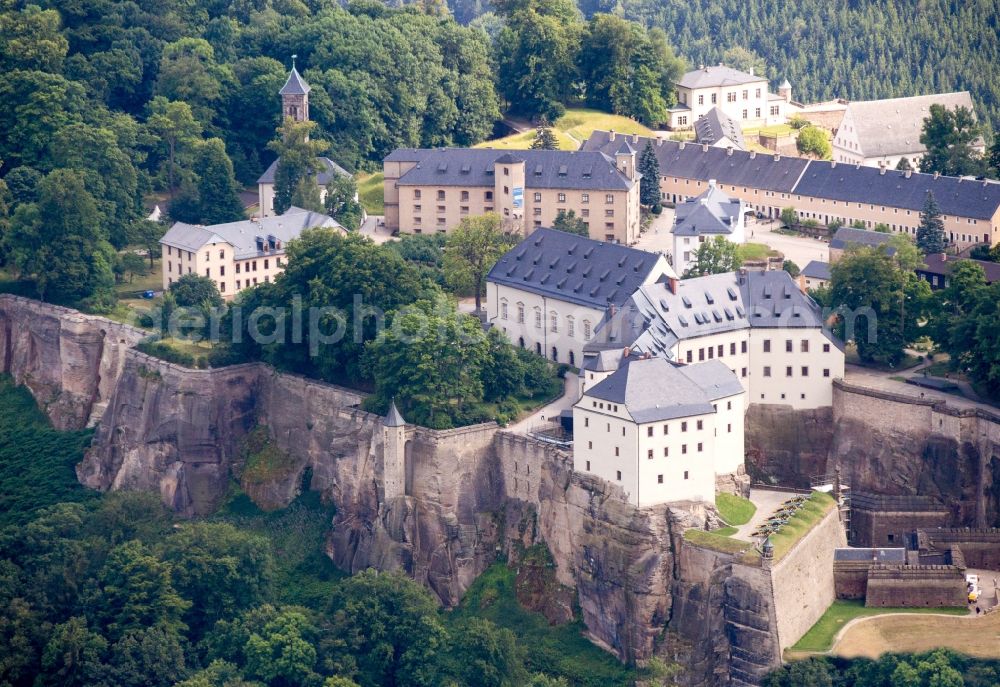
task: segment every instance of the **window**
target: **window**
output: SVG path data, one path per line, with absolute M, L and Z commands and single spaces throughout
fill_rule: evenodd
M 742 93 L 742 99 L 744 100 L 748 100 L 749 96 L 749 91 L 747 90 L 743 90 Z
M 590 460 L 586 461 L 586 470 L 589 472 L 591 469 L 590 464 Z
M 682 444 L 682 455 L 686 455 L 687 453 L 687 444 Z
M 755 96 L 756 98 L 760 98 L 761 96 L 761 89 L 759 88 L 757 88 L 755 92 Z
M 778 116 L 779 112 L 779 106 L 771 106 L 770 109 L 770 114 L 773 116 Z
M 225 266 L 220 266 L 220 276 L 225 276 Z
M 559 193 L 558 196 L 558 202 L 561 203 L 565 203 L 566 201 L 566 197 L 565 193 Z
M 535 307 L 535 326 L 538 330 L 542 328 L 542 314 L 539 308 Z
M 684 480 L 688 480 L 689 476 L 689 471 L 684 471 Z
M 786 342 L 785 351 L 789 353 L 793 351 L 793 341 L 789 339 L 790 340 L 786 340 Z
M 269 268 L 269 260 L 267 259 L 266 258 L 263 262 L 263 266 L 265 270 Z
M 220 293 L 224 293 L 225 291 L 225 282 L 221 281 L 219 283 L 219 289 Z
M 539 192 L 535 192 L 533 196 L 534 201 L 537 202 L 541 202 L 541 193 Z
M 686 353 L 686 362 L 688 363 L 692 363 L 693 361 L 693 352 L 689 349 Z
M 620 481 L 621 481 L 621 471 L 616 471 L 617 480 Z
M 737 99 L 736 92 L 730 92 L 726 94 L 727 102 L 736 102 Z
M 552 311 L 550 314 L 550 331 L 554 333 L 558 332 L 558 316 L 556 312 Z
M 609 193 L 610 194 L 606 194 L 606 204 L 613 204 L 614 200 L 614 195 Z
M 219 257 L 220 259 L 224 259 L 225 258 L 225 254 L 224 250 L 220 250 L 219 253 Z
M 742 119 L 746 120 L 747 118 L 748 120 L 748 111 L 747 109 L 743 109 L 742 112 Z
M 664 475 L 660 474 L 657 476 L 657 480 L 658 484 L 663 484 L 663 476 Z
M 589 193 L 582 193 L 581 198 L 581 202 L 584 203 L 589 203 Z
M 703 428 L 703 420 L 697 420 L 696 426 L 698 430 L 702 430 Z
M 584 339 L 589 341 L 591 337 L 591 323 L 586 320 L 583 322 L 584 334 Z
M 205 276 L 208 277 L 210 277 L 210 269 L 208 268 L 206 268 L 205 272 Z
M 804 377 L 808 376 L 809 372 L 809 370 L 808 366 L 802 366 L 801 369 L 801 375 Z
M 724 352 L 724 348 L 723 344 L 719 344 L 717 347 L 717 354 L 716 352 L 717 357 L 722 357 Z
M 766 365 L 763 369 L 763 376 L 766 377 L 770 377 L 771 375 L 771 367 Z
M 664 457 L 668 457 L 669 455 L 669 449 L 668 447 L 664 447 L 663 450 L 663 455 Z
M 735 342 L 734 342 L 730 344 L 730 355 L 735 355 L 736 353 L 736 346 Z
M 605 217 L 609 218 L 614 217 L 614 209 L 606 209 L 605 212 Z
M 697 450 L 698 452 L 702 452 L 703 450 L 703 444 L 704 443 L 700 442 L 697 445 Z
M 493 192 L 491 191 L 485 191 L 484 196 L 484 200 L 487 201 L 492 201 L 493 199 Z
M 500 304 L 500 313 L 501 319 L 508 320 L 508 304 L 506 300 L 502 300 Z
M 236 280 L 236 287 L 238 291 L 241 287 L 241 280 Z
M 800 351 L 803 353 L 808 353 L 809 351 L 809 342 L 807 339 L 803 339 L 800 344 Z
M 648 426 L 650 427 L 647 427 L 647 435 L 648 437 L 652 437 L 653 435 L 653 431 L 654 431 L 652 426 Z
M 567 318 L 567 333 L 569 337 L 574 337 L 575 333 L 575 324 L 574 320 L 571 316 Z
M 830 352 L 830 344 L 828 343 L 824 343 L 823 346 L 823 352 L 826 353 Z
M 540 207 L 537 207 L 533 208 L 533 215 L 536 216 L 541 216 L 542 212 L 542 208 Z
M 703 95 L 698 95 L 698 104 L 703 106 L 704 102 L 704 95 L 702 94 Z M 713 97 L 713 103 L 714 101 L 714 95 Z
M 437 200 L 441 201 L 445 200 L 446 196 L 444 190 L 438 190 L 437 193 Z
M 669 431 L 669 429 L 668 424 L 664 424 L 662 427 L 663 431 L 663 435 L 668 435 Z
M 716 104 L 717 102 L 717 95 L 716 93 L 712 93 L 710 97 L 710 100 L 712 104 Z
M 764 341 L 763 339 L 763 351 L 768 354 L 771 350 L 771 343 L 769 339 L 765 339 Z
M 687 125 L 687 119 L 689 119 L 685 116 L 680 116 L 682 117 L 678 117 L 678 124 L 679 126 L 683 126 Z
M 524 323 L 524 303 L 517 303 L 517 323 Z
M 652 449 L 648 449 L 647 452 L 647 459 L 651 460 L 652 458 L 653 460 L 653 451 Z
M 681 431 L 686 433 L 688 424 L 687 421 L 683 421 L 681 424 Z
M 585 417 L 584 420 L 584 425 L 585 427 L 589 427 L 589 417 Z
M 208 251 L 206 251 L 205 256 L 205 261 L 210 260 L 210 252 Z
M 792 366 L 786 366 L 786 377 L 792 377 L 793 375 L 793 370 Z
M 755 108 L 755 117 L 759 119 L 761 116 L 761 109 L 759 108 Z
M 828 378 L 830 375 L 830 371 L 828 368 L 824 368 L 823 373 L 823 377 Z
M 462 192 L 461 190 L 460 200 L 463 201 L 468 201 L 469 199 L 469 192 L 465 190 L 463 190 Z
M 421 190 L 419 189 L 415 189 L 414 192 L 414 199 L 421 199 Z
M 615 455 L 617 458 L 620 454 L 620 450 L 619 447 L 616 446 L 615 449 Z
M 581 216 L 586 218 L 589 217 L 590 210 L 586 208 L 583 208 L 581 212 Z

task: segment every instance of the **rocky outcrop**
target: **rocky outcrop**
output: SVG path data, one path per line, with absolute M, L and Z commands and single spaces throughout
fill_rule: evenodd
M 832 408 L 796 410 L 789 406 L 750 404 L 745 421 L 746 432 L 745 441 L 747 455 L 746 470 L 755 481 L 776 483 L 788 486 L 809 487 L 809 476 L 825 474 L 834 435 Z
M 147 336 L 147 332 L 100 317 L 85 315 L 80 312 L 15 296 L 0 294 L 0 372 L 11 374 L 16 383 L 26 386 L 58 429 L 75 429 L 94 424 L 99 420 L 117 383 L 123 367 L 125 352 Z

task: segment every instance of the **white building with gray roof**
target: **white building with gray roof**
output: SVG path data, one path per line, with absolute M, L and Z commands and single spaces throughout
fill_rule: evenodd
M 681 275 L 697 262 L 697 251 L 702 244 L 718 235 L 735 244 L 743 244 L 745 240 L 745 230 L 744 205 L 740 199 L 724 194 L 714 180 L 710 180 L 708 189 L 698 196 L 676 205 L 673 233 L 673 265 L 676 272 Z
M 895 169 L 902 158 L 906 158 L 915 170 L 919 163 L 927 149 L 920 141 L 924 120 L 930 116 L 930 106 L 940 104 L 952 111 L 962 106 L 974 113 L 974 107 L 969 91 L 956 92 L 867 101 L 854 101 L 849 103 L 833 141 L 833 159 L 837 162 Z M 976 147 L 981 154 L 985 149 L 985 143 L 980 139 Z
M 502 331 L 511 342 L 554 361 L 577 366 L 583 361 L 583 351 L 608 308 L 622 305 L 643 285 L 676 276 L 662 255 L 550 229 L 544 228 L 537 230 L 500 258 L 487 275 L 487 321 Z
M 616 370 L 586 389 L 574 408 L 574 469 L 597 476 L 623 487 L 631 503 L 639 507 L 680 501 L 714 502 L 716 476 L 736 472 L 744 461 L 744 389 L 735 375 L 719 360 L 688 366 L 675 364 L 661 357 L 627 355 L 619 350 Z
M 344 231 L 340 224 L 328 216 L 292 207 L 282 215 L 207 226 L 176 222 L 161 239 L 162 275 L 163 290 L 168 290 L 171 284 L 185 274 L 199 274 L 214 280 L 223 298 L 232 298 L 239 291 L 258 284 L 272 281 L 285 267 L 284 257 L 288 242 L 298 238 L 305 229 L 323 227 Z
M 745 126 L 763 126 L 784 123 L 786 116 L 786 109 L 791 97 L 791 87 L 783 88 L 779 94 L 770 94 L 768 80 L 763 76 L 719 64 L 715 66 L 703 66 L 684 74 L 676 84 L 678 103 L 668 110 L 668 125 L 670 129 L 690 129 L 701 118 L 717 107 L 728 117 Z
M 609 361 L 600 357 L 602 351 L 627 349 L 634 355 L 648 354 L 686 365 L 720 359 L 736 376 L 747 391 L 747 403 L 786 405 L 796 409 L 812 409 L 832 406 L 833 380 L 844 375 L 844 347 L 826 326 L 822 309 L 783 271 L 733 272 L 683 280 L 668 279 L 640 287 L 621 307 L 609 310 L 584 352 L 583 374 L 586 386 L 608 372 L 593 369 L 597 364 L 606 369 Z

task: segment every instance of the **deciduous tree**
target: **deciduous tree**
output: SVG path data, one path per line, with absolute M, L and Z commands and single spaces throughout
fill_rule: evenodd
M 274 192 L 274 210 L 276 214 L 282 214 L 293 205 L 293 198 L 297 195 L 300 202 L 319 207 L 307 207 L 303 209 L 322 210 L 322 206 L 317 189 L 314 197 L 310 189 L 304 188 L 304 184 L 308 183 L 315 187 L 315 175 L 322 168 L 316 157 L 328 147 L 324 141 L 311 140 L 310 135 L 316 128 L 316 122 L 297 122 L 290 118 L 286 118 L 283 124 L 277 129 L 278 137 L 268 144 L 268 148 L 279 156 L 275 177 Z
M 695 261 L 681 277 L 686 278 L 728 272 L 737 269 L 741 262 L 739 258 L 739 247 L 722 236 L 715 236 L 711 240 L 707 240 L 701 244 L 695 253 Z
M 832 154 L 832 147 L 826 132 L 819 128 L 811 125 L 799 130 L 796 141 L 796 145 L 799 152 L 805 155 L 813 155 L 820 159 L 829 159 Z
M 459 224 L 449 235 L 445 246 L 444 267 L 448 281 L 456 290 L 472 290 L 474 294 L 476 312 L 481 312 L 481 297 L 484 292 L 486 275 L 502 254 L 516 243 L 518 237 L 502 230 L 500 215 L 491 212 L 484 215 L 463 218 Z
M 353 231 L 360 228 L 363 215 L 363 210 L 359 202 L 355 199 L 357 194 L 357 185 L 353 177 L 338 174 L 334 174 L 328 183 L 326 189 L 326 195 L 324 202 L 326 213 L 347 229 Z
M 209 225 L 237 221 L 245 219 L 244 207 L 239 195 L 239 188 L 236 182 L 232 163 L 227 155 L 223 141 L 218 138 L 212 138 L 197 144 L 194 155 L 193 170 L 197 177 L 197 187 L 200 224 Z
M 920 171 L 926 173 L 937 173 L 953 176 L 976 175 L 981 174 L 984 170 L 983 160 L 972 146 L 982 135 L 981 127 L 976 123 L 973 112 L 964 107 L 950 109 L 940 104 L 931 104 L 929 116 L 924 120 L 920 141 L 927 149 L 920 162 Z
M 589 237 L 589 230 L 584 219 L 577 217 L 574 210 L 565 211 L 567 210 L 560 209 L 557 213 L 556 217 L 553 222 L 552 228 L 557 230 L 582 236 Z

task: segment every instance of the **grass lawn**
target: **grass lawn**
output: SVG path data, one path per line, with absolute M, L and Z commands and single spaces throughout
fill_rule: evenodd
M 504 564 L 499 563 L 492 566 L 476 579 L 463 598 L 461 604 L 445 617 L 455 620 L 471 617 L 485 618 L 514 632 L 527 651 L 526 662 L 529 671 L 543 671 L 565 676 L 570 684 L 580 687 L 632 686 L 638 676 L 637 671 L 621 664 L 583 636 L 583 624 L 579 620 L 560 626 L 551 626 L 541 614 L 528 611 L 517 602 L 515 591 L 515 573 Z
M 754 260 L 763 260 L 775 252 L 768 246 L 761 243 L 746 243 L 738 246 L 738 256 L 741 261 Z
M 876 617 L 853 626 L 844 633 L 830 653 L 849 658 L 858 657 L 874 658 L 888 652 L 920 653 L 939 648 L 945 648 L 967 655 L 984 659 L 1000 659 L 1000 614 L 995 613 L 982 617 L 970 616 L 964 608 L 929 609 L 895 609 L 907 615 Z M 964 617 L 935 617 L 927 615 L 934 612 Z
M 716 505 L 722 518 L 730 525 L 743 525 L 750 521 L 756 511 L 756 507 L 750 500 L 731 494 L 721 493 L 716 496 Z
M 712 532 L 692 528 L 685 531 L 683 536 L 685 540 L 695 546 L 725 553 L 736 554 L 745 552 L 752 546 L 750 542 L 731 539 L 729 534 L 720 534 L 727 530 L 725 528 Z
M 771 540 L 774 547 L 774 560 L 778 561 L 803 537 L 821 521 L 825 515 L 836 507 L 836 501 L 830 494 L 814 491 L 807 500 L 789 520 L 787 524 L 781 527 L 775 534 L 771 535 Z
M 577 150 L 584 141 L 588 139 L 594 130 L 614 130 L 618 133 L 630 134 L 651 135 L 651 130 L 638 122 L 629 118 L 597 110 L 579 108 L 570 109 L 551 126 L 562 150 Z M 475 147 L 488 148 L 529 149 L 535 137 L 534 129 L 524 132 L 489 141 L 484 141 Z
M 383 186 L 384 176 L 382 172 L 368 174 L 358 174 L 357 179 L 359 201 L 369 215 L 384 215 L 384 199 Z
M 726 537 L 730 537 L 738 531 L 738 527 L 728 526 L 724 526 L 712 531 L 712 533 L 717 535 Z
M 861 617 L 874 616 L 889 613 L 943 613 L 955 615 L 968 615 L 966 608 L 869 608 L 864 606 L 864 602 L 859 600 L 836 600 L 827 610 L 808 632 L 790 649 L 794 652 L 824 652 L 829 650 L 837 633 L 848 621 Z

